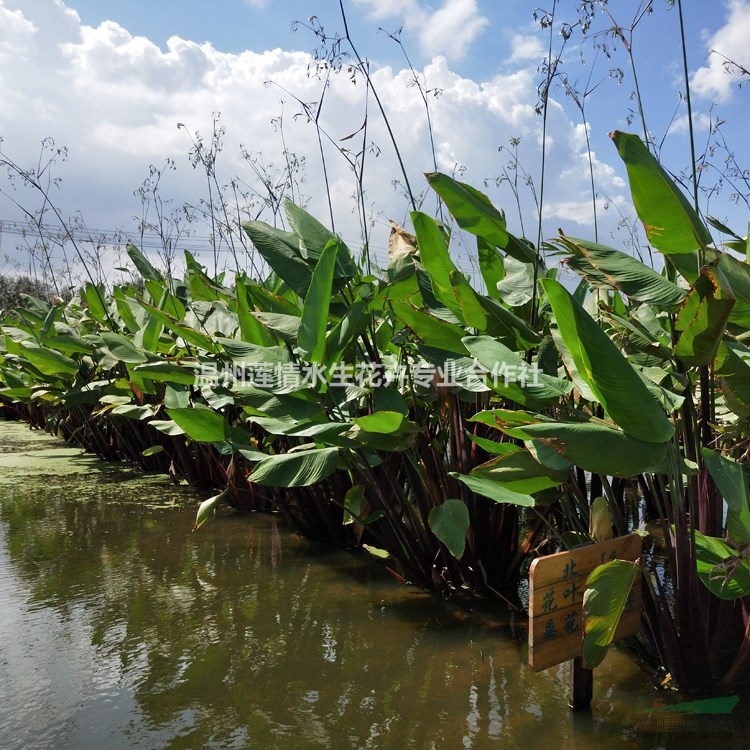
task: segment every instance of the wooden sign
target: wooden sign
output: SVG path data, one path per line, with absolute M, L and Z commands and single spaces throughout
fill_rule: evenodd
M 582 604 L 588 575 L 599 565 L 615 559 L 636 561 L 641 555 L 641 537 L 636 533 L 536 559 L 531 564 L 529 575 L 529 664 L 533 670 L 538 671 L 581 656 L 583 632 L 583 615 Z M 615 635 L 615 640 L 637 633 L 640 629 L 641 591 L 641 577 L 637 576 Z

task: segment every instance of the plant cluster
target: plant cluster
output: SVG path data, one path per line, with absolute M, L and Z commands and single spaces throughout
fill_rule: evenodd
M 2 319 L 0 398 L 32 421 L 107 458 L 128 459 L 181 480 L 221 489 L 198 509 L 197 529 L 223 500 L 241 509 L 277 509 L 304 535 L 359 547 L 384 560 L 396 577 L 433 591 L 494 594 L 514 603 L 514 586 L 532 557 L 640 528 L 645 538 L 642 566 L 615 560 L 592 575 L 584 656 L 597 664 L 611 641 L 635 576 L 644 575 L 644 631 L 639 643 L 642 658 L 683 690 L 728 689 L 742 677 L 750 658 L 749 599 L 750 492 L 746 472 L 750 410 L 750 264 L 714 247 L 707 227 L 638 137 L 617 131 L 611 135 L 628 171 L 634 202 L 651 244 L 665 256 L 662 274 L 620 250 L 563 235 L 542 247 L 509 232 L 505 216 L 480 191 L 436 171 L 426 178 L 458 226 L 476 238 L 477 260 L 487 294 L 479 293 L 451 259 L 449 227 L 417 210 L 411 214 L 414 236 L 394 224 L 389 241 L 390 264 L 380 277 L 356 259 L 341 239 L 290 200 L 285 205 L 289 232 L 257 220 L 244 223 L 244 231 L 271 271 L 265 278 L 212 276 L 186 251 L 183 278 L 165 276 L 133 245 L 127 251 L 144 284 L 120 284 L 110 291 L 89 281 L 69 303 L 28 297 Z M 581 280 L 572 294 L 543 258 L 558 255 Z M 747 253 L 746 240 L 736 235 L 730 249 Z

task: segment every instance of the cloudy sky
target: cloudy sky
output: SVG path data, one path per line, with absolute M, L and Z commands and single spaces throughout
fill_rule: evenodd
M 49 191 L 64 220 L 83 220 L 93 234 L 123 230 L 135 239 L 144 208 L 135 192 L 154 167 L 163 172 L 158 188 L 166 214 L 209 198 L 205 170 L 191 166 L 190 151 L 198 138 L 208 148 L 216 117 L 224 135 L 216 164 L 216 182 L 251 212 L 273 221 L 273 212 L 263 208 L 267 181 L 279 195 L 291 164 L 294 179 L 285 192 L 331 225 L 317 132 L 304 111 L 319 113 L 335 228 L 356 248 L 362 237 L 354 199 L 358 181 L 349 163 L 366 146 L 363 183 L 374 254 L 384 258 L 390 219 L 409 224 L 404 180 L 373 92 L 344 66 L 328 80 L 315 73 L 316 28 L 330 41 L 345 34 L 336 0 L 158 0 L 0 0 L 0 131 L 2 153 L 25 169 L 37 163 L 44 138 L 68 150 L 43 177 L 60 179 Z M 407 53 L 428 101 L 437 165 L 488 193 L 507 213 L 510 230 L 537 240 L 536 202 L 541 194 L 542 117 L 536 112 L 546 56 L 563 54 L 551 86 L 547 126 L 543 237 L 552 237 L 559 226 L 571 236 L 595 236 L 586 132 L 590 135 L 600 241 L 622 248 L 629 244 L 621 219 L 633 216 L 623 170 L 607 134 L 614 129 L 644 132 L 636 104 L 633 72 L 624 42 L 606 32 L 617 24 L 631 47 L 648 129 L 668 169 L 679 174 L 690 162 L 677 9 L 664 0 L 655 0 L 648 15 L 643 0 L 612 3 L 609 16 L 598 7 L 586 34 L 558 9 L 551 35 L 534 3 L 520 0 L 344 0 L 350 36 L 360 56 L 367 59 L 373 85 L 394 132 L 413 193 L 425 193 L 424 172 L 434 169 L 425 106 L 403 53 Z M 750 69 L 750 0 L 684 3 L 697 152 L 715 147 L 701 178 L 705 209 L 745 234 L 747 205 L 734 206 L 731 197 L 743 185 L 720 176 L 727 166 L 748 166 L 745 127 L 748 91 L 724 67 L 728 58 Z M 0 254 L 17 255 L 19 206 L 33 212 L 41 206 L 39 198 L 2 178 Z M 195 219 L 181 242 L 209 264 L 209 223 Z M 470 264 L 471 247 L 458 246 L 463 265 Z M 565 21 L 574 26 L 567 41 L 559 32 Z M 578 91 L 586 124 L 570 90 Z M 435 203 L 427 194 L 423 209 L 433 212 Z M 401 47 L 387 35 L 400 29 Z M 220 263 L 233 261 L 223 247 Z M 725 121 L 712 136 L 711 123 Z M 147 219 L 157 217 L 151 203 Z M 338 50 L 352 52 L 344 41 Z

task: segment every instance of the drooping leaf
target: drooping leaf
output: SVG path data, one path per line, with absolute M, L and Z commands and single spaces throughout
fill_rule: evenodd
M 297 234 L 282 231 L 273 227 L 262 221 L 249 221 L 242 224 L 244 229 L 261 255 L 277 275 L 302 298 L 306 295 L 312 275 L 313 266 L 304 259 L 299 249 L 299 238 Z
M 503 343 L 517 350 L 531 348 L 539 345 L 541 339 L 539 335 L 530 328 L 528 324 L 505 307 L 499 302 L 491 298 L 478 296 L 478 301 L 487 314 L 486 333 L 495 337 Z
M 253 315 L 271 331 L 278 335 L 282 339 L 288 343 L 292 344 L 296 343 L 301 321 L 301 318 L 293 315 L 289 315 L 266 312 L 257 312 Z
M 444 544 L 456 559 L 460 559 L 464 555 L 467 533 L 470 526 L 470 518 L 468 509 L 463 501 L 456 499 L 448 499 L 442 504 L 432 509 L 428 516 L 428 525 L 437 538 Z
M 414 225 L 421 263 L 429 276 L 432 291 L 437 299 L 458 317 L 462 319 L 461 311 L 454 294 L 451 282 L 451 274 L 457 270 L 455 265 L 450 256 L 445 237 L 435 220 L 431 217 L 421 212 L 413 211 L 410 216 Z
M 329 367 L 335 367 L 341 360 L 345 353 L 346 348 L 359 336 L 364 332 L 370 319 L 367 310 L 367 304 L 362 300 L 357 300 L 349 306 L 346 313 L 333 327 L 326 336 L 324 360 Z
M 407 327 L 422 341 L 429 346 L 458 354 L 466 357 L 467 351 L 461 340 L 465 332 L 461 327 L 441 320 L 409 304 L 392 300 L 391 304 L 394 312 Z
M 660 251 L 669 254 L 689 253 L 711 244 L 712 240 L 708 231 L 685 196 L 637 135 L 614 131 L 611 136 L 620 156 L 626 165 L 634 205 L 651 244 Z
M 533 251 L 522 243 L 511 243 L 506 227 L 505 215 L 496 209 L 486 195 L 467 184 L 457 181 L 442 173 L 437 172 L 425 174 L 431 186 L 441 197 L 461 228 L 470 233 L 480 237 L 492 245 L 505 249 L 508 254 L 514 255 L 520 260 L 527 263 L 535 262 L 536 257 Z
M 130 419 L 141 421 L 147 419 L 149 419 L 154 416 L 154 411 L 152 407 L 148 405 L 139 406 L 135 404 L 125 404 L 114 407 L 111 411 L 111 414 L 124 416 Z
M 146 280 L 155 280 L 161 282 L 165 281 L 162 274 L 156 270 L 143 253 L 132 243 L 126 244 L 126 250 L 131 260 L 135 266 L 139 274 Z
M 90 282 L 86 282 L 83 288 L 83 296 L 89 311 L 92 316 L 101 326 L 108 327 L 109 322 L 108 313 L 105 304 L 106 293 L 103 284 L 94 285 Z
M 352 524 L 360 518 L 362 511 L 362 506 L 364 499 L 364 487 L 361 485 L 354 485 L 346 491 L 344 498 L 344 513 L 343 524 L 348 525 Z
M 231 488 L 227 488 L 220 493 L 202 502 L 198 510 L 193 531 L 198 530 L 208 519 L 212 514 L 218 504 L 224 500 L 229 495 Z
M 467 432 L 467 437 L 474 443 L 491 455 L 500 456 L 515 452 L 521 450 L 518 445 L 510 442 L 500 442 L 487 438 L 483 438 Z
M 556 487 L 565 482 L 568 476 L 568 471 L 551 469 L 539 463 L 529 451 L 518 448 L 512 452 L 508 452 L 474 468 L 471 472 L 471 477 L 488 479 L 501 483 L 504 487 L 518 493 L 530 495 L 543 490 Z
M 174 437 L 185 434 L 185 431 L 171 419 L 165 420 L 155 420 L 151 419 L 148 424 L 155 429 L 169 436 Z
M 129 338 L 121 334 L 105 331 L 101 335 L 102 339 L 112 354 L 120 361 L 130 364 L 141 364 L 147 362 L 147 357 L 133 345 Z
M 235 289 L 237 297 L 237 313 L 240 324 L 240 329 L 243 341 L 258 345 L 271 345 L 275 342 L 264 327 L 251 313 L 252 304 L 249 298 L 246 284 L 244 279 L 238 275 L 235 281 Z
M 248 299 L 255 307 L 257 312 L 269 312 L 290 315 L 301 316 L 301 309 L 298 303 L 300 298 L 290 289 L 286 290 L 285 296 L 281 296 L 267 288 L 255 283 L 247 282 L 245 286 Z
M 414 442 L 416 435 L 420 430 L 417 424 L 407 419 L 401 412 L 389 411 L 381 411 L 353 419 L 353 426 L 343 436 L 377 450 L 392 451 L 401 451 L 406 449 Z
M 451 472 L 451 476 L 459 480 L 469 488 L 474 493 L 481 495 L 501 504 L 509 504 L 524 507 L 534 507 L 537 501 L 530 495 L 513 491 L 509 489 L 499 482 L 491 479 L 466 475 L 455 472 Z
M 68 356 L 72 354 L 86 354 L 91 355 L 94 349 L 93 345 L 85 341 L 71 331 L 66 331 L 63 333 L 43 336 L 40 342 L 44 347 L 48 347 Z
M 566 260 L 568 266 L 581 275 L 593 286 L 621 291 L 632 300 L 652 304 L 660 308 L 671 309 L 676 308 L 686 296 L 684 290 L 631 255 L 606 246 L 578 239 L 563 237 L 560 242 L 572 253 Z
M 52 349 L 41 346 L 30 340 L 21 342 L 20 353 L 32 365 L 44 375 L 54 377 L 72 376 L 78 372 L 79 366 L 76 361 Z
M 133 372 L 144 378 L 158 382 L 183 385 L 189 386 L 198 384 L 198 380 L 201 374 L 200 370 L 175 364 L 171 362 L 161 361 L 144 364 L 133 368 Z M 217 371 L 213 369 L 203 371 L 204 376 L 208 373 L 215 375 Z
M 477 413 L 468 420 L 470 422 L 477 422 L 503 431 L 507 428 L 537 423 L 545 421 L 538 416 L 526 411 L 506 409 L 491 409 Z
M 735 303 L 735 299 L 723 274 L 717 269 L 704 267 L 683 303 L 677 316 L 675 327 L 681 334 L 673 352 L 688 366 L 700 366 L 710 364 L 715 355 Z
M 213 443 L 227 441 L 233 441 L 241 443 L 248 443 L 245 431 L 240 428 L 229 424 L 224 416 L 208 408 L 180 408 L 176 409 L 167 409 L 167 414 L 184 432 L 190 439 L 199 442 Z
M 631 477 L 658 467 L 666 457 L 668 442 L 659 444 L 639 440 L 602 423 L 595 422 L 573 423 L 551 422 L 541 422 L 522 426 L 510 427 L 504 430 L 510 436 L 540 443 L 571 463 L 593 473 L 619 477 Z
M 592 669 L 600 664 L 613 640 L 632 588 L 640 569 L 638 563 L 622 560 L 612 560 L 594 569 L 588 578 L 583 600 L 585 627 L 582 650 L 583 661 L 586 668 Z
M 558 329 L 566 348 L 576 367 L 578 375 L 586 382 L 613 421 L 627 433 L 637 439 L 652 443 L 663 443 L 671 438 L 674 433 L 674 428 L 658 401 L 651 393 L 631 365 L 605 333 L 558 281 L 544 278 L 541 283 L 553 310 Z
M 259 461 L 250 477 L 250 481 L 262 485 L 276 487 L 296 487 L 312 485 L 330 476 L 337 468 L 339 457 L 339 448 L 333 447 L 313 448 L 293 453 L 269 456 Z
M 464 345 L 470 353 L 488 373 L 488 381 L 495 391 L 523 405 L 538 403 L 548 401 L 557 401 L 568 394 L 571 389 L 569 382 L 542 373 L 527 363 L 522 357 L 498 341 L 488 336 L 469 336 L 462 339 Z

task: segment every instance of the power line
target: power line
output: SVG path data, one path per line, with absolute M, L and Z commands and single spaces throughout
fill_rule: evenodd
M 45 242 L 62 246 L 68 243 L 71 236 L 76 243 L 110 246 L 121 251 L 129 241 L 143 251 L 163 252 L 169 248 L 164 245 L 173 241 L 174 245 L 171 249 L 176 252 L 188 251 L 194 254 L 215 253 L 223 255 L 235 253 L 245 255 L 253 250 L 251 242 L 239 248 L 233 249 L 226 240 L 219 239 L 220 245 L 214 250 L 214 239 L 209 235 L 202 235 L 187 231 L 179 234 L 176 239 L 162 236 L 155 231 L 129 232 L 123 229 L 103 229 L 72 225 L 65 228 L 52 224 L 24 222 L 0 219 L 0 246 L 5 235 L 17 237 L 40 238 Z M 370 244 L 369 249 L 371 259 L 384 269 L 389 263 L 388 247 Z M 462 271 L 474 274 L 476 270 L 471 258 L 458 258 L 453 260 Z M 351 250 L 361 255 L 364 251 L 362 245 L 350 239 L 342 238 Z
M 174 249 L 185 250 L 192 252 L 214 252 L 213 241 L 211 236 L 185 232 L 176 239 L 164 238 L 154 231 L 130 232 L 119 229 L 104 229 L 70 226 L 65 230 L 61 227 L 50 224 L 33 224 L 9 220 L 0 220 L 0 237 L 6 234 L 14 236 L 41 238 L 52 243 L 60 244 L 69 240 L 68 232 L 76 242 L 109 245 L 122 248 L 128 241 L 135 244 L 142 250 L 165 250 L 165 242 L 174 242 Z M 370 252 L 382 259 L 388 259 L 387 248 L 370 246 Z M 362 252 L 362 246 L 357 247 L 357 243 L 344 239 L 349 247 Z M 231 247 L 227 246 L 215 249 L 220 253 L 232 253 Z M 225 239 L 222 244 L 228 245 Z

